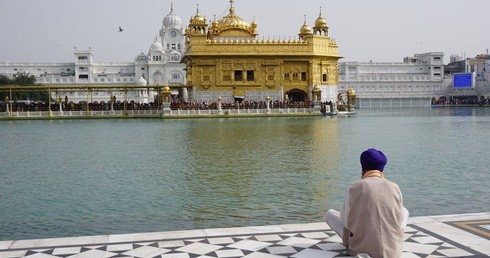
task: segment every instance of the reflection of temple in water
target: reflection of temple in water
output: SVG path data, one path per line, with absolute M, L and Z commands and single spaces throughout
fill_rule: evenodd
M 199 102 L 215 102 L 220 96 L 224 102 L 247 101 L 265 101 L 268 96 L 271 101 L 303 101 L 314 100 L 313 89 L 321 90 L 321 101 L 335 101 L 337 91 L 338 75 L 337 63 L 338 59 L 338 46 L 329 36 L 327 23 L 321 12 L 315 22 L 315 26 L 311 29 L 305 20 L 296 39 L 258 39 L 258 25 L 255 21 L 248 23 L 236 14 L 233 0 L 231 0 L 228 14 L 220 19 L 215 18 L 210 22 L 200 14 L 199 8 L 191 19 L 185 33 L 187 50 L 184 58 L 187 68 L 187 84 L 193 99 Z
M 207 211 L 202 219 L 212 219 L 221 218 L 230 222 L 234 220 L 246 221 L 276 219 L 271 213 L 276 209 L 284 209 L 286 203 L 308 207 L 306 210 L 320 210 L 327 206 L 325 202 L 331 202 L 330 198 L 334 193 L 340 165 L 340 132 L 338 119 L 316 117 L 306 118 L 297 118 L 246 119 L 202 120 L 194 122 L 185 131 L 183 137 L 188 140 L 186 146 L 188 154 L 187 166 L 193 168 L 192 174 L 188 174 L 184 189 L 194 196 L 192 203 L 184 208 L 195 211 L 199 209 Z M 236 214 L 235 208 L 237 205 L 251 211 L 246 214 Z M 291 214 L 289 221 L 294 221 L 298 214 Z M 300 216 L 311 216 L 311 214 L 304 214 Z M 294 191 L 299 187 L 302 191 Z M 219 208 L 209 209 L 213 206 Z

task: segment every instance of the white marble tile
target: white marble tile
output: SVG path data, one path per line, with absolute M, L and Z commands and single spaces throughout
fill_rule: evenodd
M 412 253 L 408 252 L 404 252 L 400 258 L 420 258 L 420 257 Z
M 15 241 L 0 241 L 0 250 L 4 249 L 8 249 L 13 243 Z
M 485 239 L 473 234 L 452 226 L 447 224 L 441 223 L 432 223 L 428 224 L 419 225 L 422 227 L 441 236 L 466 246 L 470 246 L 477 245 L 484 242 Z M 487 241 L 488 244 L 488 240 Z
M 252 253 L 248 255 L 244 256 L 244 258 L 285 258 L 282 256 L 278 255 L 274 255 L 262 253 L 261 253 L 256 252 Z
M 452 222 L 456 221 L 473 220 L 484 220 L 489 218 L 490 214 L 490 212 L 487 212 L 483 213 L 479 213 L 459 214 L 445 215 L 429 216 L 441 222 Z
M 205 237 L 206 235 L 203 230 L 181 230 L 183 231 L 178 231 L 158 232 L 150 233 L 130 234 L 126 234 L 110 235 L 108 240 L 110 243 L 127 242 L 135 242 L 142 241 L 157 240 L 174 239 L 178 238 L 199 237 Z
M 346 248 L 345 246 L 340 243 L 330 243 L 326 244 L 317 244 L 317 246 L 323 250 L 345 250 Z
M 466 251 L 459 249 L 446 249 L 444 250 L 438 250 L 438 252 L 446 256 L 451 257 L 457 257 L 468 256 L 472 256 L 474 255 Z
M 227 247 L 242 249 L 246 250 L 255 251 L 262 249 L 271 245 L 273 244 L 267 243 L 251 240 L 243 240 L 229 246 Z
M 310 233 L 302 233 L 303 236 L 307 238 L 320 239 L 322 239 L 330 237 L 329 235 L 323 232 L 312 232 Z
M 107 247 L 107 251 L 117 251 L 132 250 L 133 248 L 133 244 L 120 244 L 116 245 L 108 245 Z
M 153 257 L 172 251 L 168 249 L 163 249 L 150 246 L 143 246 L 138 248 L 122 253 L 125 255 L 137 257 Z
M 430 217 L 423 216 L 421 217 L 415 217 L 409 218 L 408 223 L 409 224 L 418 224 L 416 225 L 427 223 L 431 223 L 440 222 L 435 219 Z
M 54 256 L 47 254 L 41 253 L 37 253 L 35 254 L 29 255 L 29 258 L 56 258 L 56 256 Z
M 184 246 L 184 241 L 182 240 L 172 240 L 170 241 L 161 241 L 157 242 L 158 246 L 161 248 L 168 248 Z
M 481 243 L 476 243 L 471 245 L 470 248 L 471 248 L 481 253 L 483 253 L 489 256 L 490 258 L 490 241 L 488 240 L 482 240 Z
M 299 258 L 331 258 L 337 255 L 339 253 L 335 252 L 332 252 L 320 250 L 310 249 L 306 249 L 302 251 L 301 251 L 296 254 L 295 254 L 290 257 Z
M 279 255 L 286 254 L 296 253 L 296 251 L 293 247 L 289 246 L 269 246 L 271 247 L 267 247 L 267 249 L 271 254 L 275 254 Z
M 96 257 L 101 258 L 106 258 L 111 257 L 117 255 L 117 253 L 114 253 L 97 250 L 91 250 L 79 254 L 71 255 L 73 256 L 68 256 L 68 258 L 92 258 Z
M 285 232 L 292 231 L 304 231 L 323 230 L 329 230 L 330 228 L 326 222 L 319 222 L 321 223 L 317 223 L 297 224 L 289 224 L 279 225 Z
M 52 254 L 55 255 L 61 255 L 72 254 L 76 254 L 80 252 L 81 248 L 82 247 L 67 247 L 65 248 L 56 248 L 54 249 Z
M 431 236 L 425 236 L 423 237 L 412 237 L 412 240 L 417 241 L 418 243 L 429 244 L 445 242 L 441 240 Z
M 305 248 L 309 247 L 316 244 L 320 242 L 320 240 L 310 239 L 301 238 L 297 237 L 291 237 L 282 241 L 278 242 L 278 244 L 291 246 Z
M 26 253 L 26 251 L 10 251 L 6 252 L 0 252 L 0 257 L 23 257 Z
M 341 236 L 335 235 L 327 239 L 326 240 L 326 241 L 331 242 L 335 242 L 342 243 L 342 239 L 339 237 Z
M 170 254 L 164 254 L 160 256 L 163 258 L 189 258 L 190 256 L 188 254 L 184 253 L 174 253 Z
M 244 254 L 241 250 L 235 249 L 231 249 L 227 250 L 219 250 L 215 251 L 216 255 L 219 257 L 240 257 L 244 256 Z
M 204 229 L 206 235 L 209 237 L 218 236 L 230 235 L 251 234 L 265 233 L 274 232 L 283 232 L 283 229 L 279 226 L 260 226 L 256 227 L 249 227 L 229 228 Z
M 99 236 L 76 237 L 62 238 L 39 239 L 27 240 L 22 240 L 14 241 L 10 247 L 10 249 L 33 248 L 39 247 L 60 246 L 86 245 L 100 243 L 106 243 L 108 239 L 108 235 L 101 235 Z
M 184 246 L 180 248 L 176 249 L 176 251 L 183 252 L 188 252 L 196 254 L 201 254 L 201 255 L 215 251 L 221 248 L 221 246 L 214 245 L 201 243 L 192 243 L 192 244 Z
M 269 234 L 271 235 L 256 235 L 255 238 L 259 241 L 279 241 L 283 240 L 279 235 L 273 234 Z
M 421 253 L 426 254 L 430 254 L 436 250 L 439 246 L 437 245 L 420 244 L 416 243 L 407 242 L 403 243 L 403 251 L 408 252 Z
M 210 244 L 220 245 L 225 244 L 230 244 L 234 243 L 234 240 L 230 237 L 218 237 L 214 238 L 209 238 L 208 240 Z

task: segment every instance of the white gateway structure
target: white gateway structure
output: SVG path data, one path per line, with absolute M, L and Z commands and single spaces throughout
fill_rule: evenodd
M 111 85 L 148 85 L 146 89 L 142 88 L 127 93 L 127 100 L 142 103 L 149 103 L 155 100 L 157 93 L 151 86 L 168 85 L 172 90 L 172 95 L 186 100 L 188 94 L 186 88 L 185 64 L 179 63 L 185 51 L 185 42 L 182 19 L 175 14 L 172 6 L 169 14 L 165 16 L 162 22 L 162 26 L 150 47 L 147 53 L 140 53 L 133 62 L 117 63 L 99 63 L 93 62 L 93 54 L 92 49 L 84 50 L 74 49 L 75 63 L 0 63 L 0 74 L 13 78 L 21 74 L 35 77 L 37 83 L 48 85 L 95 85 L 100 86 Z M 79 91 L 68 91 L 56 93 L 76 103 L 80 101 L 109 101 L 112 94 L 121 101 L 124 93 L 120 91 L 108 92 L 101 91 L 89 97 L 87 92 Z

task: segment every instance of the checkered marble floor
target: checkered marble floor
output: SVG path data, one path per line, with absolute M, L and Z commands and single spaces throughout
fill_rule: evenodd
M 71 257 L 155 257 L 168 258 L 247 257 L 306 257 L 310 258 L 349 257 L 339 237 L 330 229 L 326 223 L 309 223 L 307 224 L 281 225 L 254 227 L 212 229 L 117 235 L 67 238 L 8 241 L 0 241 L 0 257 L 28 257 L 32 258 Z M 402 257 L 490 257 L 490 213 L 456 215 L 423 217 L 411 218 L 405 232 L 404 253 Z

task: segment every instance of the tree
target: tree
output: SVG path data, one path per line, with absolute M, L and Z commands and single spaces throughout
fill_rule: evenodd
M 8 77 L 4 75 L 0 75 L 0 85 L 9 85 L 11 84 L 11 80 Z
M 36 81 L 36 79 L 33 75 L 29 76 L 28 75 L 20 74 L 14 79 L 12 83 L 16 85 L 22 86 L 27 85 L 34 85 Z

